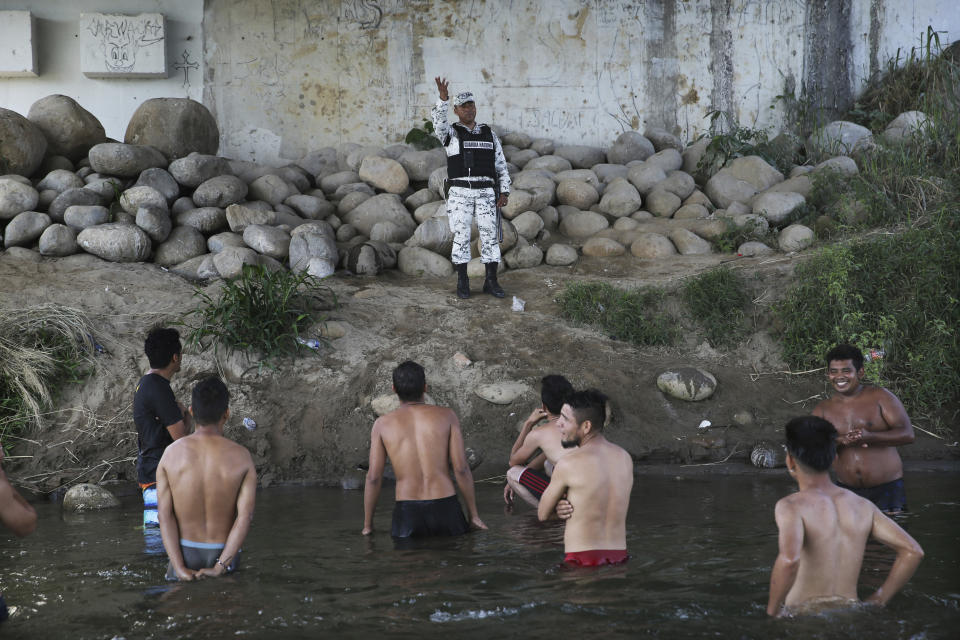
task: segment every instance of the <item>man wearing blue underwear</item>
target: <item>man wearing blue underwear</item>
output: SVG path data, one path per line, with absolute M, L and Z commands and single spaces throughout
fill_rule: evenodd
M 193 388 L 190 411 L 196 425 L 194 433 L 175 442 L 166 449 L 157 469 L 157 488 L 160 532 L 169 560 L 166 579 L 187 581 L 205 577 L 217 577 L 235 569 L 239 552 L 251 525 L 254 510 L 257 479 L 252 457 L 247 449 L 223 436 L 223 428 L 229 416 L 229 394 L 223 382 L 218 377 L 208 377 L 198 382 Z

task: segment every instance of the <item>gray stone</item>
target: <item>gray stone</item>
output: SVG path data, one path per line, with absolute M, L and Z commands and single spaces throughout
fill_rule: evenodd
M 516 147 L 519 149 L 528 149 L 533 141 L 530 136 L 521 132 L 511 132 L 504 135 L 500 141 L 505 145 L 511 145 Z
M 525 211 L 529 210 L 533 203 L 533 194 L 525 190 L 514 187 L 509 196 L 507 206 L 502 208 L 503 217 L 511 220 Z
M 42 235 L 43 231 L 51 224 L 50 218 L 47 214 L 34 211 L 25 211 L 18 214 L 9 222 L 4 230 L 3 239 L 5 247 L 22 246 L 29 246 Z
M 655 259 L 678 254 L 676 248 L 671 240 L 665 236 L 658 233 L 641 233 L 630 246 L 630 251 L 633 256 L 644 259 Z
M 573 206 L 582 210 L 587 209 L 599 201 L 599 195 L 596 189 L 591 185 L 585 182 L 578 180 L 563 180 L 558 184 L 556 193 L 558 201 L 562 204 Z
M 289 244 L 289 260 L 292 270 L 298 272 L 309 271 L 311 261 L 318 261 L 314 267 L 321 266 L 319 261 L 328 262 L 331 266 L 336 264 L 339 259 L 338 250 L 332 234 L 311 229 L 305 232 L 293 234 Z
M 293 187 L 282 178 L 272 174 L 266 174 L 254 180 L 249 186 L 248 196 L 253 199 L 265 201 L 274 206 L 280 204 L 289 197 L 296 193 Z
M 112 203 L 124 189 L 124 182 L 117 178 L 100 178 L 89 182 L 82 188 L 96 194 L 100 203 Z
M 644 163 L 648 166 L 658 166 L 666 173 L 680 169 L 683 165 L 683 161 L 679 151 L 673 148 L 665 148 L 649 157 Z
M 813 183 L 810 177 L 806 175 L 799 175 L 790 178 L 767 189 L 764 193 L 781 192 L 791 192 L 799 194 L 805 198 L 809 197 L 813 187 Z
M 585 242 L 582 248 L 583 255 L 594 257 L 602 257 L 619 256 L 626 253 L 626 248 L 618 242 L 610 238 L 602 237 L 592 237 Z
M 52 189 L 59 193 L 71 188 L 81 188 L 85 186 L 85 182 L 71 170 L 61 169 L 55 169 L 47 174 L 36 186 L 36 190 L 40 191 Z
M 142 172 L 134 186 L 148 186 L 153 188 L 157 191 L 162 194 L 168 205 L 180 196 L 180 186 L 174 178 L 167 170 L 160 168 L 151 168 Z
M 700 368 L 692 367 L 681 367 L 676 369 L 663 372 L 657 377 L 657 386 L 664 393 L 674 398 L 693 402 L 705 400 L 711 396 L 716 389 L 717 383 L 716 378 L 709 372 Z
M 442 197 L 443 194 L 442 187 L 444 181 L 447 177 L 447 166 L 442 166 L 431 172 L 428 181 L 428 188 L 438 197 Z
M 535 239 L 544 227 L 544 220 L 536 213 L 532 211 L 526 211 L 512 220 L 513 225 L 519 235 L 529 241 Z
M 229 162 L 224 158 L 207 154 L 193 153 L 185 157 L 173 160 L 169 165 L 168 170 L 172 177 L 181 185 L 194 188 L 215 177 L 233 174 Z
M 267 225 L 273 225 L 276 221 L 276 213 L 272 211 L 264 211 L 237 204 L 232 204 L 226 207 L 226 216 L 228 225 L 231 231 L 238 233 L 242 233 L 247 226 L 254 224 Z
M 75 162 L 85 157 L 91 147 L 106 140 L 105 130 L 99 120 L 70 97 L 62 95 L 50 95 L 36 101 L 31 106 L 27 117 L 43 134 L 47 142 L 47 154 L 63 156 Z
M 571 168 L 587 169 L 596 164 L 603 163 L 607 161 L 605 152 L 601 148 L 597 147 L 582 145 L 568 145 L 557 147 L 554 152 L 555 155 L 565 159 L 571 164 Z
M 498 383 L 478 385 L 475 389 L 474 393 L 482 399 L 492 404 L 501 405 L 508 405 L 518 399 L 522 399 L 526 396 L 533 397 L 533 390 L 523 382 L 507 381 Z
M 851 155 L 872 143 L 872 135 L 869 129 L 855 123 L 846 121 L 835 121 L 814 131 L 806 141 L 806 148 L 809 155 L 817 155 L 822 157 L 834 155 Z
M 418 190 L 409 196 L 404 200 L 404 204 L 410 211 L 414 211 L 421 206 L 437 200 L 437 196 L 428 188 L 424 188 Z
M 672 229 L 668 236 L 681 255 L 689 255 L 708 254 L 713 251 L 709 242 L 693 232 L 682 228 Z
M 744 157 L 736 158 L 727 163 L 723 171 L 750 184 L 759 192 L 763 191 L 784 180 L 783 174 L 769 164 L 759 156 L 746 156 Z
M 523 237 L 518 237 L 515 246 L 507 252 L 503 254 L 503 261 L 512 269 L 516 269 L 531 268 L 540 265 L 543 260 L 544 255 L 542 250 L 535 245 L 530 245 Z
M 6 220 L 11 219 L 22 212 L 34 209 L 39 201 L 39 192 L 32 186 L 7 178 L 0 178 L 0 220 Z
M 601 184 L 595 173 L 589 169 L 572 169 L 559 172 L 553 176 L 553 180 L 558 184 L 566 180 L 574 180 L 588 183 L 600 192 Z
M 173 224 L 170 216 L 168 212 L 157 207 L 145 206 L 138 209 L 134 221 L 137 226 L 145 231 L 155 243 L 161 243 L 167 240 L 173 228 Z
M 71 487 L 64 496 L 62 506 L 64 510 L 74 512 L 112 508 L 120 506 L 120 501 L 108 490 L 98 485 L 92 484 L 78 484 Z
M 683 200 L 690 196 L 696 188 L 695 182 L 692 176 L 682 171 L 678 170 L 669 172 L 665 180 L 656 185 L 656 187 L 673 193 Z
M 704 193 L 697 189 L 695 189 L 687 198 L 683 200 L 683 205 L 696 204 L 702 205 L 709 210 L 713 210 L 714 206 L 710 200 Z
M 383 262 L 380 253 L 375 246 L 368 243 L 363 243 L 351 247 L 347 252 L 345 263 L 345 268 L 350 272 L 359 276 L 375 276 L 380 274 L 383 270 Z
M 298 194 L 287 197 L 284 203 L 295 211 L 303 218 L 315 220 L 324 218 L 333 212 L 334 208 L 333 204 L 322 198 L 310 195 Z
M 225 279 L 231 279 L 241 275 L 244 264 L 256 265 L 260 263 L 259 256 L 255 251 L 247 247 L 224 247 L 222 251 L 214 254 L 213 259 L 214 266 L 218 274 Z
M 111 262 L 143 262 L 150 256 L 152 245 L 150 238 L 143 230 L 136 226 L 116 223 L 108 223 L 87 228 L 80 231 L 77 237 L 78 245 L 86 252 Z
M 59 194 L 56 190 L 47 189 L 39 192 L 38 202 L 35 209 L 42 211 L 48 210 L 49 206 Z
M 560 243 L 555 243 L 548 248 L 545 260 L 546 264 L 554 266 L 569 266 L 576 262 L 578 258 L 578 251 L 572 246 Z
M 149 145 L 157 149 L 169 160 L 186 157 L 193 152 L 204 154 L 216 154 L 219 146 L 219 132 L 216 121 L 208 109 L 200 103 L 187 98 L 154 98 L 143 101 L 130 118 L 123 141 L 128 144 Z
M 399 243 L 408 240 L 412 235 L 411 229 L 405 227 L 401 227 L 391 222 L 378 222 L 373 226 L 369 235 L 369 240 L 379 241 L 387 243 Z
M 524 171 L 536 169 L 544 169 L 551 172 L 556 173 L 574 168 L 569 160 L 558 155 L 541 155 L 540 157 L 532 159 L 524 166 Z M 589 165 L 580 168 L 588 168 L 593 165 Z M 603 160 L 598 161 L 603 163 Z
M 751 462 L 755 467 L 762 468 L 776 468 L 786 466 L 786 453 L 782 444 L 772 442 L 765 440 L 761 440 L 755 444 L 751 450 L 750 458 Z
M 40 236 L 38 248 L 41 255 L 52 257 L 61 257 L 75 254 L 78 250 L 76 235 L 73 230 L 63 224 L 53 223 L 46 228 Z
M 537 211 L 538 216 L 540 216 L 544 224 L 543 229 L 550 231 L 555 231 L 559 224 L 559 213 L 556 207 L 548 206 Z
M 624 164 L 612 164 L 602 163 L 591 167 L 591 170 L 602 183 L 610 183 L 616 178 L 627 178 L 629 169 Z
M 645 195 L 655 188 L 655 186 L 667 179 L 665 171 L 659 165 L 649 165 L 644 163 L 632 166 L 628 170 L 627 177 L 629 181 L 637 190 L 640 194 Z
M 441 255 L 449 255 L 452 249 L 453 235 L 449 226 L 449 220 L 447 216 L 441 216 L 428 219 L 419 225 L 407 244 L 411 246 L 419 246 Z
M 337 215 L 344 216 L 362 203 L 371 198 L 372 194 L 360 191 L 354 191 L 348 193 L 342 197 L 336 206 Z
M 359 169 L 360 178 L 377 188 L 389 193 L 400 194 L 406 191 L 409 185 L 409 177 L 401 164 L 395 160 L 371 155 L 364 158 Z
M 76 205 L 100 205 L 103 201 L 101 197 L 95 192 L 86 188 L 73 188 L 65 191 L 56 197 L 49 206 L 47 212 L 54 222 L 63 222 L 66 209 L 71 206 Z
M 448 277 L 453 274 L 453 266 L 449 259 L 421 247 L 405 247 L 398 253 L 398 269 L 403 273 L 408 275 L 440 277 Z
M 757 189 L 749 182 L 740 179 L 725 169 L 721 169 L 706 182 L 705 193 L 717 208 L 729 208 L 733 202 L 747 202 L 757 193 Z
M 355 171 L 359 171 L 362 161 L 368 157 L 377 156 L 385 158 L 383 148 L 375 146 L 362 146 L 349 153 L 346 160 L 346 164 L 349 169 Z
M 210 253 L 218 253 L 228 247 L 246 247 L 241 234 L 227 231 L 211 235 L 207 240 L 207 246 Z
M 161 265 L 168 266 L 179 264 L 197 256 L 207 253 L 206 241 L 202 234 L 193 227 L 181 226 L 172 228 L 166 240 L 157 246 L 154 257 L 154 262 Z
M 770 226 L 768 220 L 760 214 L 740 214 L 732 217 L 731 219 L 736 227 L 739 229 L 747 230 L 759 235 L 765 235 L 769 230 Z
M 301 158 L 297 164 L 311 175 L 316 176 L 321 176 L 328 175 L 337 171 L 337 151 L 332 147 L 325 147 L 323 148 L 311 151 Z
M 246 227 L 243 231 L 243 239 L 245 244 L 259 253 L 278 259 L 285 259 L 289 254 L 289 249 L 292 237 L 285 231 L 279 228 L 265 225 L 254 224 Z
M 617 137 L 615 141 L 607 151 L 607 161 L 616 165 L 622 165 L 635 160 L 643 161 L 655 153 L 654 145 L 650 140 L 636 131 L 625 131 Z
M 561 221 L 559 227 L 559 232 L 570 238 L 578 239 L 583 238 L 587 238 L 608 227 L 609 223 L 606 217 L 598 213 L 590 211 L 583 211 L 564 217 Z
M 885 128 L 882 135 L 887 142 L 896 143 L 915 140 L 921 138 L 926 130 L 929 126 L 929 119 L 922 111 L 908 111 L 900 114 L 892 121 Z
M 95 145 L 90 150 L 88 155 L 91 167 L 98 173 L 123 177 L 136 177 L 144 170 L 156 167 L 165 168 L 168 164 L 167 160 L 163 154 L 153 147 L 129 144 L 105 142 Z
M 181 212 L 175 216 L 176 224 L 180 226 L 190 226 L 196 229 L 205 235 L 216 233 L 224 229 L 227 225 L 226 214 L 224 209 L 216 207 L 200 207 Z
M 650 140 L 657 152 L 667 149 L 673 149 L 679 152 L 683 151 L 683 145 L 679 138 L 662 128 L 654 127 L 649 127 L 644 131 L 644 136 Z
M 415 210 L 413 215 L 415 221 L 421 224 L 431 218 L 435 217 L 446 216 L 446 203 L 441 200 L 437 201 L 429 202 L 419 207 Z
M 408 151 L 399 156 L 397 160 L 411 180 L 416 181 L 425 181 L 429 179 L 433 172 L 439 168 L 446 168 L 446 155 L 444 150 L 440 149 L 433 149 L 424 151 L 414 150 Z
M 699 168 L 699 163 L 711 141 L 710 137 L 704 137 L 695 141 L 685 148 L 681 154 L 683 162 L 682 170 L 691 175 L 697 175 L 700 173 Z
M 511 154 L 508 160 L 519 168 L 522 168 L 531 160 L 540 156 L 536 151 L 530 149 L 520 149 Z
M 98 205 L 70 205 L 65 211 L 63 217 L 64 223 L 76 233 L 86 228 L 107 223 L 110 219 L 111 215 L 109 210 L 105 207 Z
M 356 171 L 340 171 L 339 172 L 325 176 L 320 181 L 320 188 L 327 194 L 334 194 L 340 186 L 348 184 L 360 182 L 360 177 Z
M 0 174 L 9 173 L 30 177 L 38 170 L 41 165 L 47 149 L 47 141 L 40 128 L 23 116 L 11 110 L 0 108 Z
M 659 185 L 646 195 L 645 209 L 654 215 L 660 217 L 671 217 L 674 213 L 681 205 L 681 200 L 676 194 L 663 190 Z
M 358 231 L 352 224 L 344 224 L 337 228 L 335 236 L 337 241 L 342 243 L 351 241 L 355 237 L 359 235 Z
M 368 184 L 364 182 L 355 182 L 346 184 L 340 185 L 332 195 L 331 198 L 338 201 L 350 194 L 355 192 L 359 192 L 371 196 L 376 195 L 376 191 Z
M 673 219 L 698 219 L 707 218 L 709 215 L 707 208 L 699 204 L 682 205 L 673 215 Z
M 189 259 L 179 264 L 169 267 L 169 271 L 182 277 L 188 280 L 203 280 L 219 278 L 219 274 L 214 266 L 212 254 L 207 253 Z
M 146 186 L 135 186 L 124 191 L 120 198 L 120 204 L 126 212 L 134 214 L 142 207 L 148 207 L 168 211 L 168 204 L 166 198 L 158 191 L 152 187 Z
M 765 192 L 756 196 L 751 203 L 754 214 L 761 215 L 772 225 L 778 226 L 790 217 L 797 209 L 805 204 L 805 200 L 802 195 L 792 192 Z
M 781 250 L 785 252 L 790 252 L 799 251 L 810 246 L 813 242 L 815 238 L 813 230 L 803 225 L 797 224 L 792 224 L 781 231 L 778 237 L 778 243 Z
M 638 221 L 628 217 L 621 217 L 616 220 L 613 225 L 613 229 L 620 231 L 629 231 L 637 228 L 641 225 Z
M 356 228 L 364 235 L 369 237 L 374 225 L 379 222 L 391 222 L 402 228 L 408 230 L 411 235 L 416 227 L 416 223 L 397 195 L 393 194 L 380 194 L 365 201 L 344 216 L 343 220 Z
M 813 176 L 825 172 L 833 172 L 842 175 L 850 176 L 857 175 L 859 171 L 855 160 L 847 156 L 837 156 L 826 160 L 816 165 L 813 170 Z
M 520 237 L 515 228 L 510 220 L 501 219 L 501 229 L 503 238 L 499 245 L 502 254 L 513 248 L 517 243 Z M 471 233 L 472 240 L 472 247 L 476 250 L 479 234 L 474 223 Z M 474 254 L 479 256 L 479 250 Z
M 761 242 L 757 241 L 748 241 L 740 245 L 737 250 L 738 254 L 744 257 L 754 257 L 768 255 L 774 253 L 773 249 Z
M 542 156 L 554 154 L 555 145 L 552 140 L 545 138 L 538 138 L 532 140 L 529 148 L 535 151 Z

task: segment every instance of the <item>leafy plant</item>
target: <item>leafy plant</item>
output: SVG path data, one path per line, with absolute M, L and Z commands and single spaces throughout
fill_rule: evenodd
M 659 309 L 665 296 L 663 290 L 654 288 L 631 290 L 619 289 L 605 283 L 577 282 L 567 284 L 557 300 L 563 317 L 579 324 L 594 326 L 615 339 L 639 345 L 671 345 L 677 340 L 678 332 L 671 317 Z
M 272 271 L 261 265 L 244 265 L 241 274 L 235 279 L 226 281 L 217 299 L 198 287 L 193 295 L 201 301 L 200 306 L 186 313 L 181 323 L 188 328 L 187 344 L 200 350 L 213 346 L 215 350 L 222 346 L 243 350 L 259 351 L 265 361 L 300 352 L 306 346 L 297 341 L 306 328 L 327 319 L 317 311 L 336 307 L 336 300 L 333 291 L 305 272 L 297 273 L 285 270 Z M 325 343 L 323 337 L 310 336 Z
M 440 147 L 440 142 L 434 135 L 434 127 L 432 122 L 424 119 L 422 127 L 414 127 L 408 132 L 405 138 L 405 142 L 412 145 L 420 150 L 427 150 Z
M 783 173 L 788 172 L 793 165 L 800 147 L 799 140 L 791 134 L 787 133 L 779 135 L 770 140 L 768 130 L 741 126 L 734 116 L 726 111 L 714 110 L 706 115 L 710 118 L 709 135 L 711 139 L 698 163 L 697 171 L 702 177 L 711 176 L 729 161 L 736 158 L 755 155 L 760 157 Z
M 692 316 L 701 327 L 708 341 L 715 347 L 726 347 L 733 346 L 746 334 L 745 317 L 745 307 L 751 300 L 742 277 L 736 272 L 723 265 L 689 279 L 682 289 L 682 297 Z

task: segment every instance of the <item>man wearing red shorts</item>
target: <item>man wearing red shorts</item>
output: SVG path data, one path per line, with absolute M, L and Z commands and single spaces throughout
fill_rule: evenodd
M 571 393 L 562 408 L 559 423 L 565 448 L 579 447 L 558 460 L 549 484 L 539 501 L 538 516 L 542 522 L 551 518 L 558 503 L 564 498 L 573 506 L 573 512 L 566 521 L 564 536 L 565 563 L 577 566 L 595 566 L 627 562 L 625 523 L 633 481 L 633 464 L 631 456 L 622 448 L 606 440 L 602 433 L 607 397 L 595 389 Z

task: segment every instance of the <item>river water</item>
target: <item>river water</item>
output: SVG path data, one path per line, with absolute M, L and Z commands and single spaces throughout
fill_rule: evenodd
M 897 638 L 923 640 L 960 637 L 960 479 L 956 474 L 924 473 L 908 477 L 909 513 L 899 521 L 923 546 L 927 555 L 915 577 L 887 608 L 778 621 L 765 617 L 769 572 L 777 550 L 773 503 L 793 487 L 785 473 L 747 476 L 638 475 L 629 512 L 628 543 L 632 558 L 626 566 L 573 570 L 562 568 L 562 524 L 539 524 L 532 509 L 521 507 L 513 515 L 503 512 L 501 484 L 478 484 L 480 511 L 490 530 L 409 549 L 395 549 L 389 534 L 392 493 L 382 493 L 374 537 L 362 538 L 362 492 L 319 488 L 272 488 L 258 492 L 256 518 L 241 557 L 241 570 L 229 577 L 187 584 L 164 582 L 165 561 L 158 535 L 144 536 L 135 495 L 125 499 L 122 509 L 80 515 L 62 514 L 58 504 L 40 503 L 38 532 L 22 540 L 0 532 L 0 588 L 16 612 L 0 629 L 1 638 L 250 638 L 497 637 L 564 638 L 568 636 L 690 638 Z M 882 581 L 893 554 L 869 547 L 861 582 L 863 597 Z

